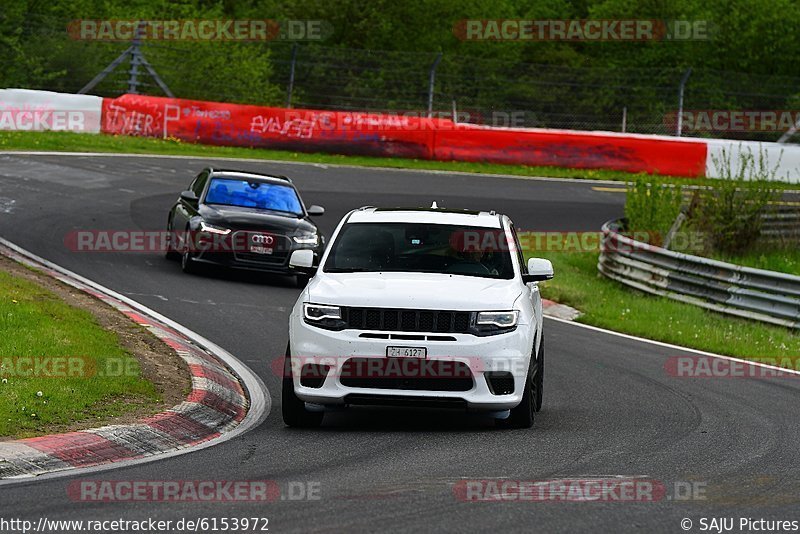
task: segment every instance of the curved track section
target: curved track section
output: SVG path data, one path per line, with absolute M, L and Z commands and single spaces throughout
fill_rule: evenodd
M 665 370 L 667 359 L 681 351 L 548 320 L 548 364 L 545 405 L 532 431 L 497 431 L 490 421 L 475 415 L 417 411 L 356 410 L 330 416 L 321 430 L 285 429 L 275 409 L 261 426 L 234 440 L 196 453 L 104 474 L 114 480 L 274 480 L 283 489 L 294 483 L 318 483 L 319 499 L 265 503 L 129 503 L 73 502 L 66 493 L 70 479 L 35 481 L 3 488 L 3 517 L 81 519 L 179 519 L 183 517 L 270 517 L 270 531 L 335 532 L 346 530 L 452 531 L 481 530 L 681 531 L 681 518 L 691 518 L 698 529 L 701 517 L 796 519 L 800 492 L 800 428 L 797 424 L 798 379 L 692 379 L 671 377 Z M 286 346 L 286 315 L 297 294 L 290 278 L 217 274 L 201 277 L 183 275 L 178 266 L 154 254 L 71 253 L 62 243 L 66 232 L 82 229 L 162 229 L 169 204 L 201 166 L 220 162 L 185 159 L 72 156 L 0 156 L 0 233 L 31 251 L 140 302 L 200 333 L 244 360 L 265 382 L 277 407 L 281 385 L 271 365 Z M 328 234 L 342 214 L 357 205 L 415 205 L 436 200 L 443 206 L 495 209 L 509 214 L 521 230 L 597 230 L 602 222 L 622 214 L 623 195 L 591 189 L 593 184 L 319 166 L 225 161 L 222 166 L 284 173 L 292 177 L 304 193 L 305 200 L 328 208 L 321 225 Z M 668 496 L 655 502 L 461 502 L 452 491 L 467 479 L 505 478 L 528 481 L 613 476 L 642 477 L 663 483 Z M 701 500 L 677 500 L 676 490 L 693 484 L 702 489 Z

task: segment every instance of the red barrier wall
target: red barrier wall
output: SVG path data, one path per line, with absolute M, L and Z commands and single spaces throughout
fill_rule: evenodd
M 680 141 L 662 137 L 549 130 L 503 129 L 454 124 L 448 120 L 357 112 L 299 110 L 132 95 L 124 95 L 115 99 L 104 99 L 101 131 L 105 133 L 157 137 L 174 137 L 185 141 L 216 145 L 240 146 L 361 155 L 549 166 L 607 169 L 691 177 L 704 176 L 707 148 L 706 142 L 690 140 Z
M 174 137 L 185 141 L 216 145 L 241 146 L 280 149 L 429 159 L 433 157 L 433 138 L 435 130 L 448 121 L 358 112 L 299 110 L 132 95 L 124 95 L 115 99 L 104 99 L 102 129 L 103 133 L 155 137 Z
M 476 161 L 525 165 L 607 169 L 634 172 L 658 173 L 668 175 L 691 177 L 703 176 L 705 172 L 707 147 L 705 142 L 690 140 L 682 141 L 635 135 L 602 134 L 587 132 L 505 129 L 492 129 L 480 127 L 437 132 L 434 154 L 435 159 L 446 160 Z

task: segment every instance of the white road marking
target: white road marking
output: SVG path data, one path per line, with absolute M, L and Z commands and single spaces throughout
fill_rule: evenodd
M 545 318 L 565 324 L 627 339 L 639 342 L 676 350 L 676 351 L 689 352 L 696 354 L 754 366 L 781 372 L 787 374 L 800 375 L 800 370 L 796 370 L 772 365 L 704 351 L 681 346 L 669 343 L 651 340 L 628 334 L 613 331 L 598 327 L 566 320 L 550 316 L 545 316 Z

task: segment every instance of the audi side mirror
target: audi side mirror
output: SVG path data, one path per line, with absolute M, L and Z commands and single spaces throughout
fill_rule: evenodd
M 198 199 L 197 195 L 192 191 L 191 190 L 187 190 L 180 193 L 180 198 L 185 201 L 190 202 L 196 202 Z
M 313 205 L 309 207 L 307 211 L 309 216 L 320 216 L 324 214 L 325 213 L 325 209 L 321 206 L 317 205 Z

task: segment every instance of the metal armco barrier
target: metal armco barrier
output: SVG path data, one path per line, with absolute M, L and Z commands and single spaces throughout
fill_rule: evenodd
M 794 207 L 782 207 L 776 209 L 770 210 L 762 214 L 762 218 L 760 234 L 762 238 L 771 242 L 797 242 L 800 238 L 800 210 Z
M 634 288 L 719 312 L 792 328 L 800 328 L 800 276 L 746 267 L 686 254 L 671 251 L 631 239 L 621 234 L 624 220 L 612 220 L 602 226 L 602 246 L 597 269 L 607 277 Z

